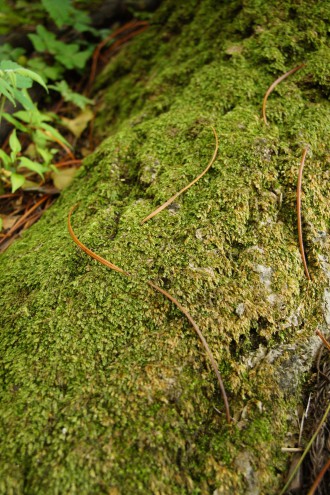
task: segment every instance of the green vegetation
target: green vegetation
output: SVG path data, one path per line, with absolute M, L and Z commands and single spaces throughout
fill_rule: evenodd
M 50 121 L 56 126 L 59 120 L 55 116 L 38 109 L 31 99 L 27 90 L 32 86 L 33 80 L 42 85 L 46 90 L 50 89 L 61 94 L 65 102 L 70 102 L 83 110 L 89 105 L 94 103 L 91 99 L 72 90 L 64 78 L 66 71 L 75 71 L 81 74 L 91 56 L 96 44 L 86 40 L 82 37 L 78 37 L 76 42 L 61 41 L 57 35 L 39 23 L 35 32 L 28 35 L 33 45 L 36 54 L 32 57 L 27 56 L 25 50 L 19 47 L 14 48 L 8 43 L 4 43 L 0 48 L 0 118 L 4 118 L 14 126 L 12 137 L 9 142 L 10 152 L 0 151 L 0 184 L 6 185 L 10 182 L 13 193 L 23 185 L 30 176 L 23 171 L 28 171 L 36 173 L 43 178 L 43 174 L 55 169 L 52 165 L 52 160 L 57 151 L 52 145 L 53 139 L 68 146 L 67 142 L 55 127 L 50 125 Z M 30 14 L 34 20 L 35 12 L 44 18 L 48 15 L 57 28 L 69 28 L 76 33 L 93 33 L 95 40 L 109 33 L 106 31 L 97 32 L 90 25 L 90 19 L 87 13 L 74 7 L 70 0 L 61 0 L 57 2 L 43 1 L 39 4 L 35 1 Z M 21 2 L 14 11 L 6 7 L 6 2 L 0 2 L 3 8 L 0 24 L 21 24 L 21 18 L 18 13 L 24 6 L 26 2 Z M 15 107 L 17 102 L 23 106 L 23 110 L 11 114 L 3 111 L 5 99 L 8 99 Z M 28 150 L 22 148 L 19 136 L 29 134 L 31 145 Z M 46 85 L 49 80 L 55 83 Z M 19 168 L 23 172 L 18 174 Z M 15 142 L 14 149 L 11 145 Z
M 28 96 L 27 89 L 31 87 L 33 80 L 37 82 L 47 90 L 47 86 L 45 84 L 42 77 L 30 70 L 28 70 L 11 61 L 2 61 L 0 64 L 0 108 L 3 109 L 6 98 L 14 105 L 16 105 L 16 100 L 20 102 L 25 108 L 30 109 L 32 108 L 31 100 Z
M 78 177 L 43 218 L 3 255 L 0 267 L 1 303 L 1 403 L 0 494 L 172 494 L 277 494 L 283 482 L 290 458 L 280 449 L 287 444 L 286 432 L 296 433 L 295 416 L 305 372 L 309 369 L 315 348 L 314 330 L 323 323 L 323 295 L 327 282 L 322 263 L 329 252 L 329 239 L 317 235 L 329 231 L 329 79 L 326 75 L 329 9 L 325 2 L 240 1 L 222 2 L 211 0 L 179 2 L 165 0 L 148 29 L 111 62 L 98 81 L 98 94 L 103 103 L 95 126 L 105 140 L 98 150 L 86 159 Z M 145 285 L 149 278 L 165 288 L 187 308 L 198 323 L 220 366 L 235 423 L 227 427 L 216 381 L 194 332 L 177 309 Z M 305 165 L 303 188 L 304 233 L 312 283 L 306 281 L 298 249 L 295 208 L 295 186 L 303 146 L 311 147 Z M 81 202 L 71 223 L 82 242 L 96 252 L 136 276 L 128 279 L 94 262 L 71 243 L 65 222 L 71 205 Z M 216 127 L 220 144 L 217 160 L 208 173 L 165 211 L 141 227 L 140 220 L 204 170 L 213 153 L 214 141 L 209 125 Z M 267 103 L 268 127 L 261 120 L 261 103 L 266 90 L 279 75 L 304 61 L 307 66 L 278 86 Z
M 56 2 L 45 0 L 30 2 L 20 1 L 14 11 L 8 6 L 6 1 L 2 0 L 0 4 L 4 12 L 0 18 L 0 28 L 3 23 L 3 29 L 14 28 L 21 28 L 28 23 L 35 25 L 35 32 L 29 33 L 28 37 L 32 42 L 35 52 L 33 57 L 27 56 L 25 49 L 20 47 L 14 48 L 8 43 L 4 43 L 0 48 L 0 60 L 9 58 L 41 74 L 46 81 L 51 80 L 59 83 L 63 81 L 66 71 L 73 70 L 81 74 L 91 56 L 98 41 L 109 34 L 109 29 L 97 30 L 92 27 L 89 14 L 83 10 L 76 8 L 70 0 L 60 0 Z M 22 22 L 21 11 L 30 17 Z M 91 36 L 88 40 L 83 36 L 87 34 Z M 10 20 L 12 14 L 12 26 Z M 59 39 L 60 35 L 64 39 Z
M 51 169 L 50 163 L 56 150 L 47 149 L 47 141 L 52 141 L 54 137 L 62 142 L 66 142 L 64 138 L 51 126 L 46 122 L 52 119 L 39 112 L 39 111 L 32 101 L 27 91 L 32 85 L 33 81 L 37 82 L 47 90 L 47 86 L 39 75 L 11 61 L 1 61 L 0 66 L 0 123 L 2 118 L 4 118 L 14 125 L 15 129 L 12 132 L 9 138 L 9 144 L 10 152 L 8 155 L 2 148 L 0 151 L 0 159 L 2 163 L 0 170 L 0 178 L 5 184 L 8 179 L 12 188 L 12 192 L 14 192 L 25 183 L 26 176 L 16 172 L 23 168 L 38 174 L 43 178 L 43 174 Z M 25 156 L 18 156 L 22 149 L 21 144 L 17 137 L 16 129 L 30 135 L 36 153 L 42 160 L 42 164 Z M 25 110 L 21 110 L 16 112 L 12 115 L 2 111 L 6 100 L 7 98 L 15 107 L 17 101 L 21 104 Z

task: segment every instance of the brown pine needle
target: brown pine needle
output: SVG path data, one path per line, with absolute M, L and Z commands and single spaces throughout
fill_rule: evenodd
M 268 97 L 272 92 L 276 86 L 286 78 L 300 69 L 306 65 L 302 64 L 290 70 L 284 74 L 274 81 L 268 89 L 264 97 L 262 107 L 262 114 L 265 125 L 269 125 L 268 124 L 266 117 L 266 105 Z
M 228 401 L 221 376 L 218 367 L 211 351 L 200 329 L 187 310 L 172 296 L 166 291 L 150 281 L 147 281 L 148 285 L 162 294 L 175 304 L 186 317 L 193 327 L 198 335 L 207 353 L 217 377 L 225 406 L 227 422 L 231 424 L 231 419 Z M 68 228 L 70 235 L 75 243 L 87 254 L 109 268 L 128 276 L 130 276 L 130 274 L 117 266 L 98 255 L 85 246 L 77 237 L 74 232 L 71 225 L 71 216 L 77 205 L 75 205 L 70 209 L 68 216 Z
M 327 470 L 330 468 L 330 457 L 322 469 L 315 480 L 307 495 L 314 495 L 314 494 L 320 483 Z
M 223 399 L 225 406 L 227 423 L 231 424 L 231 418 L 228 400 L 220 373 L 217 364 L 209 347 L 201 331 L 196 323 L 187 310 L 169 293 L 152 282 L 148 280 L 147 284 L 157 291 L 161 293 L 177 306 L 182 313 L 184 314 L 195 330 L 199 338 L 202 343 L 211 362 L 212 367 L 217 377 Z
M 210 161 L 204 171 L 190 183 L 174 195 L 164 203 L 146 217 L 141 221 L 141 224 L 145 223 L 163 210 L 167 207 L 180 195 L 188 189 L 193 185 L 201 178 L 205 175 L 215 161 L 219 146 L 217 133 L 213 126 L 211 126 L 212 130 L 214 134 L 216 143 L 214 152 L 212 157 Z
M 78 239 L 73 230 L 71 224 L 71 215 L 78 205 L 74 205 L 70 210 L 68 216 L 68 228 L 70 235 L 73 240 L 83 251 L 94 259 L 98 261 L 109 268 L 126 275 L 130 275 L 129 274 L 119 267 L 110 262 L 98 255 L 88 248 Z
M 4 236 L 0 241 L 0 244 L 4 241 L 9 237 L 25 223 L 27 218 L 43 203 L 50 197 L 48 195 L 44 195 L 42 198 L 23 214 L 21 217 L 11 228 Z
M 92 61 L 92 65 L 89 79 L 88 83 L 87 88 L 90 89 L 95 78 L 98 63 L 100 56 L 101 51 L 106 45 L 110 40 L 115 39 L 119 35 L 120 35 L 126 31 L 132 29 L 141 28 L 139 27 L 143 26 L 145 30 L 149 23 L 146 21 L 135 21 L 135 20 L 127 23 L 123 26 L 112 33 L 98 44 L 93 54 Z M 130 33 L 132 37 L 139 33 L 134 32 Z M 120 42 L 120 38 L 118 41 Z
M 321 332 L 320 332 L 317 328 L 316 333 L 320 338 L 325 346 L 326 346 L 329 351 L 330 351 L 330 345 L 329 343 Z
M 65 167 L 71 165 L 81 165 L 82 161 L 83 160 L 77 159 L 72 159 L 70 160 L 69 160 L 58 162 L 53 165 L 58 168 Z
M 308 453 L 313 443 L 325 422 L 330 411 L 330 402 L 317 428 L 312 437 L 308 443 L 304 451 L 304 452 L 292 472 L 284 487 L 280 493 L 279 495 L 284 495 L 289 488 L 291 484 L 291 483 L 294 478 L 304 459 Z
M 304 248 L 303 241 L 302 231 L 301 208 L 301 195 L 302 177 L 305 160 L 308 151 L 308 147 L 306 147 L 303 152 L 303 154 L 300 165 L 298 177 L 297 188 L 297 213 L 298 233 L 299 247 L 302 260 L 304 266 L 304 270 L 307 278 L 311 280 L 307 265 Z

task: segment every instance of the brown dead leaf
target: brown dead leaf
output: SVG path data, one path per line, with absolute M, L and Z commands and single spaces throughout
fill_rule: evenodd
M 1 225 L 2 223 L 2 229 L 5 231 L 10 229 L 16 222 L 20 217 L 20 215 L 0 215 L 1 222 L 0 223 Z

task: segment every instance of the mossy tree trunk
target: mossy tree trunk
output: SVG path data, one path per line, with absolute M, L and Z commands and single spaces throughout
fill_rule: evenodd
M 296 410 L 302 399 L 301 385 L 317 348 L 316 326 L 326 331 L 330 323 L 329 268 L 327 262 L 329 222 L 329 88 L 327 34 L 329 3 L 316 1 L 284 2 L 193 0 L 182 2 L 165 0 L 146 31 L 112 61 L 98 80 L 99 111 L 96 128 L 105 141 L 86 161 L 76 180 L 39 222 L 21 237 L 1 258 L 1 429 L 0 494 L 8 494 L 239 494 L 276 494 L 283 481 L 290 459 L 280 448 L 293 441 L 285 434 L 297 431 Z M 198 323 L 218 363 L 228 395 L 233 421 L 228 427 L 216 379 L 194 330 L 176 307 L 145 284 L 150 279 L 174 295 Z M 304 147 L 309 146 L 304 173 L 302 202 L 305 244 L 312 281 L 306 279 L 298 248 L 295 206 L 296 180 Z M 216 129 L 221 147 L 212 170 L 167 209 L 142 226 L 140 220 L 204 170 L 215 148 L 211 125 Z M 80 202 L 71 222 L 77 235 L 88 247 L 134 275 L 127 278 L 93 261 L 72 243 L 65 224 L 70 206 Z M 268 127 L 261 120 L 261 104 L 265 91 L 278 76 L 303 62 L 307 65 L 280 84 L 269 98 L 267 109 Z

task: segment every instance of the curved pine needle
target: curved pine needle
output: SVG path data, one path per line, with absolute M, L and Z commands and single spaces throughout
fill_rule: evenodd
M 317 328 L 316 333 L 322 341 L 325 346 L 326 346 L 329 351 L 330 351 L 330 344 L 326 339 L 322 333 L 321 333 Z
M 125 34 L 125 31 L 142 27 L 143 25 L 144 29 L 150 24 L 146 21 L 137 21 L 133 20 L 123 25 L 123 26 L 116 30 L 103 40 L 99 43 L 94 51 L 92 58 L 92 65 L 89 80 L 87 85 L 87 89 L 90 89 L 95 78 L 97 68 L 98 60 L 99 60 L 101 51 L 106 45 L 110 40 L 115 39 L 118 35 Z M 140 30 L 137 34 L 137 32 L 129 33 L 124 39 L 126 42 L 129 35 L 128 39 L 140 33 Z M 121 42 L 120 38 L 117 42 Z
M 314 495 L 314 494 L 326 472 L 330 467 L 330 457 L 322 469 L 315 480 L 307 495 Z
M 302 260 L 304 266 L 304 270 L 307 278 L 311 280 L 307 265 L 304 248 L 303 241 L 302 231 L 301 208 L 301 193 L 302 177 L 305 160 L 308 151 L 308 147 L 306 147 L 303 152 L 303 154 L 300 165 L 298 177 L 297 188 L 297 213 L 298 233 L 299 247 Z
M 146 283 L 155 290 L 161 293 L 177 306 L 183 314 L 184 314 L 195 330 L 203 345 L 210 360 L 217 377 L 225 406 L 227 422 L 231 424 L 231 419 L 228 401 L 222 379 L 215 360 L 211 351 L 201 331 L 187 310 L 171 295 L 166 291 L 150 281 Z M 77 205 L 75 205 L 70 210 L 68 216 L 68 228 L 70 235 L 74 241 L 85 253 L 109 268 L 128 276 L 130 276 L 130 274 L 95 253 L 88 248 L 78 239 L 73 230 L 71 224 L 71 216 Z
M 110 262 L 98 255 L 88 248 L 78 239 L 73 230 L 71 224 L 71 215 L 78 205 L 74 205 L 70 210 L 68 216 L 68 228 L 70 235 L 73 240 L 83 251 L 94 259 L 98 261 L 109 268 L 126 275 L 130 275 L 129 274 L 119 267 Z
M 264 97 L 262 107 L 262 114 L 265 125 L 269 125 L 268 124 L 266 117 L 266 105 L 268 97 L 272 92 L 276 86 L 286 78 L 300 69 L 306 65 L 302 64 L 290 70 L 284 74 L 274 81 L 268 89 Z
M 180 195 L 188 189 L 193 185 L 201 178 L 205 175 L 210 168 L 214 162 L 219 148 L 218 137 L 216 132 L 213 126 L 211 126 L 212 130 L 214 134 L 216 143 L 214 152 L 212 157 L 210 161 L 204 171 L 190 183 L 174 195 L 164 203 L 146 217 L 141 221 L 141 225 L 149 220 L 159 213 L 167 207 Z
M 225 407 L 226 413 L 226 418 L 228 423 L 231 424 L 231 418 L 228 400 L 220 373 L 217 364 L 209 347 L 201 331 L 196 323 L 187 310 L 170 294 L 165 290 L 161 288 L 152 282 L 148 280 L 147 284 L 157 291 L 161 293 L 177 306 L 179 309 L 186 317 L 193 327 L 202 343 L 205 350 L 210 360 L 213 369 L 217 377 L 221 392 Z
M 279 495 L 284 495 L 289 488 L 291 484 L 291 483 L 294 478 L 304 459 L 308 453 L 313 443 L 325 422 L 330 411 L 330 402 L 317 428 L 312 437 L 308 443 L 301 457 L 292 472 L 284 487 L 280 493 Z

